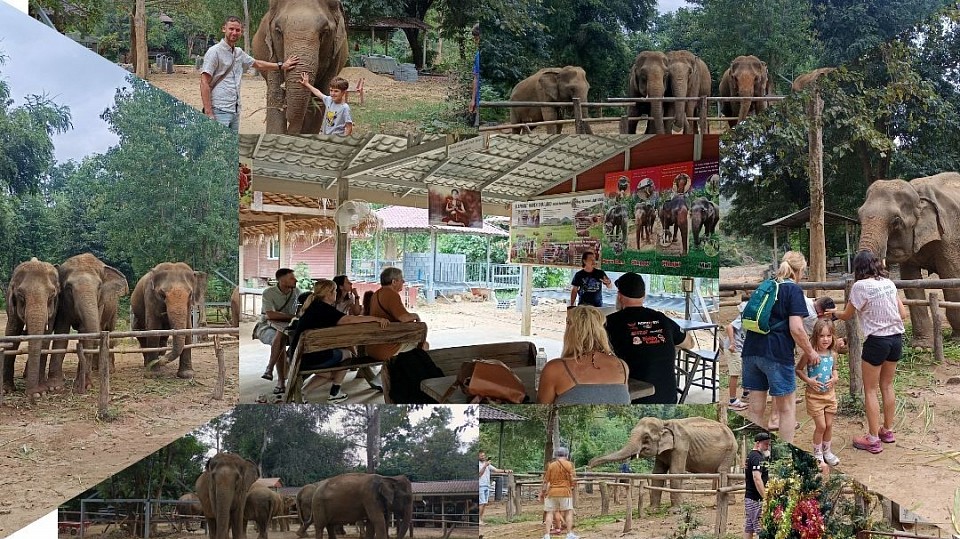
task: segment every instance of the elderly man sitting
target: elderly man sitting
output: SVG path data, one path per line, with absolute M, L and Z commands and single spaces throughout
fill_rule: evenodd
M 408 312 L 405 308 L 400 294 L 403 290 L 404 282 L 402 270 L 395 267 L 388 267 L 383 269 L 380 275 L 380 282 L 381 286 L 371 297 L 369 315 L 388 319 L 392 322 L 421 322 L 420 318 L 417 314 Z M 429 349 L 428 342 L 419 343 L 385 344 L 367 345 L 366 350 L 367 355 L 381 361 L 385 361 L 398 354 L 412 350 L 418 346 L 425 351 Z

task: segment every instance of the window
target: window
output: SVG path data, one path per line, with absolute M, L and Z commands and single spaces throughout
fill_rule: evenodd
M 275 240 L 271 240 L 268 244 L 268 249 L 267 258 L 273 260 L 279 259 L 280 255 L 280 246 L 279 242 Z

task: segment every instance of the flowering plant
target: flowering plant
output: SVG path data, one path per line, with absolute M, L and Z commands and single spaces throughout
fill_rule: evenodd
M 238 182 L 240 202 L 240 205 L 244 207 L 249 206 L 252 200 L 252 192 L 251 169 L 241 163 L 239 166 Z
M 811 497 L 807 497 L 797 503 L 791 518 L 793 529 L 797 530 L 800 535 L 800 539 L 821 539 L 825 530 L 825 524 L 817 500 Z

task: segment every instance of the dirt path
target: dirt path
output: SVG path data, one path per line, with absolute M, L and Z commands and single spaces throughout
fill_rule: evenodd
M 96 420 L 98 381 L 86 395 L 62 394 L 48 396 L 36 405 L 29 405 L 23 395 L 23 380 L 18 378 L 18 393 L 5 396 L 0 411 L 0 493 L 0 536 L 5 536 L 53 510 L 62 502 L 72 498 L 232 407 L 238 398 L 237 346 L 225 348 L 225 361 L 227 370 L 225 398 L 218 402 L 210 397 L 216 381 L 217 363 L 213 348 L 193 349 L 193 364 L 196 377 L 189 381 L 176 378 L 176 363 L 167 365 L 160 374 L 144 374 L 142 354 L 123 353 L 116 356 L 116 372 L 111 376 L 112 406 L 119 419 L 109 423 Z M 73 378 L 76 366 L 75 356 L 68 355 L 64 362 L 67 376 Z M 17 371 L 21 372 L 24 360 L 17 361 Z
M 198 529 L 191 532 L 183 531 L 177 532 L 170 523 L 163 523 L 158 525 L 156 532 L 166 539 L 199 539 L 207 537 L 203 531 Z M 95 525 L 85 530 L 85 537 L 94 539 L 110 537 L 114 539 L 133 536 L 119 535 L 115 526 L 106 529 L 106 525 Z M 439 539 L 444 535 L 439 528 L 425 528 L 417 527 L 414 532 L 415 536 L 419 539 Z M 299 521 L 295 526 L 291 525 L 291 531 L 282 531 L 268 530 L 268 536 L 272 539 L 299 539 L 295 533 L 299 525 Z M 474 533 L 469 533 L 469 527 L 463 530 L 455 529 L 449 537 L 453 539 L 476 539 L 476 527 L 472 528 Z M 347 535 L 337 535 L 339 537 L 360 539 L 353 526 L 349 525 L 345 527 Z M 252 538 L 257 536 L 256 526 L 252 522 L 247 524 L 247 537 Z M 310 527 L 306 535 L 310 538 L 315 537 L 314 528 Z M 391 533 L 396 534 L 395 527 Z

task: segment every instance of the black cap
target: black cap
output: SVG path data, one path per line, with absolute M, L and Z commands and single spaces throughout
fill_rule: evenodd
M 771 440 L 771 436 L 768 432 L 764 431 L 760 432 L 754 436 L 754 441 L 757 442 L 767 441 Z
M 642 278 L 639 274 L 633 272 L 629 272 L 624 274 L 619 278 L 615 282 L 619 292 L 626 297 L 637 299 L 645 297 L 645 284 Z

